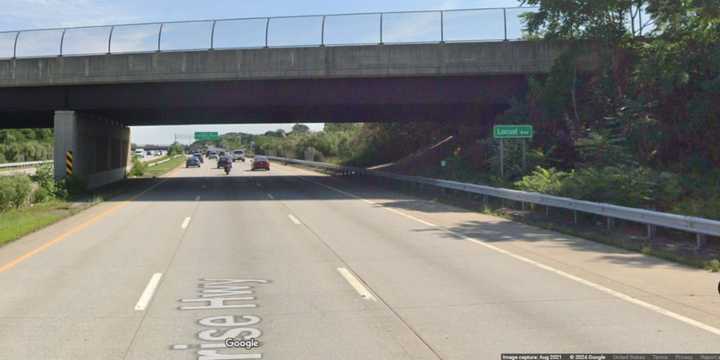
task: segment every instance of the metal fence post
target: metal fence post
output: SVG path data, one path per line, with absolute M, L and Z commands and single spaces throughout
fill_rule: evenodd
M 440 43 L 444 43 L 444 11 L 441 10 L 440 13 L 440 32 L 441 38 Z
M 321 33 L 321 46 L 323 46 L 325 45 L 324 38 L 325 30 L 325 26 L 326 16 L 324 15 L 322 16 Z
M 165 23 L 161 23 L 160 26 L 158 35 L 157 52 L 160 52 L 161 48 L 161 41 L 164 24 Z
M 507 21 L 507 9 L 503 7 L 504 28 L 504 40 L 507 41 L 508 41 Z
M 577 225 L 578 223 L 578 214 L 576 210 L 573 210 L 573 216 L 574 224 Z
M 13 50 L 13 58 L 14 60 L 17 56 L 17 45 L 19 37 L 21 32 L 19 30 L 16 34 L 14 41 Z
M 210 50 L 213 50 L 214 48 L 214 39 L 215 29 L 217 21 L 215 20 L 213 20 L 211 28 L 210 43 Z
M 108 44 L 107 53 L 108 55 L 111 54 L 111 46 L 112 38 L 114 30 L 114 26 L 111 26 L 108 38 Z
M 380 29 L 379 34 L 380 40 L 379 44 L 382 45 L 383 43 L 383 13 L 380 13 Z
M 269 46 L 269 33 L 270 17 L 268 17 L 266 22 L 265 35 L 265 48 L 268 48 Z
M 614 219 L 610 217 L 607 217 L 607 230 L 610 231 L 611 231 L 614 226 Z
M 63 50 L 64 40 L 66 32 L 67 29 L 63 29 L 61 36 L 59 50 L 59 56 L 63 56 Z

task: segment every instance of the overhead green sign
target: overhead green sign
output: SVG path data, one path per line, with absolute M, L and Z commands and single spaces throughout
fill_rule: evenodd
M 533 129 L 532 125 L 495 125 L 493 129 L 493 137 L 496 139 L 503 139 L 526 138 L 533 138 Z
M 210 141 L 219 140 L 219 137 L 218 132 L 194 132 L 194 137 L 196 141 Z

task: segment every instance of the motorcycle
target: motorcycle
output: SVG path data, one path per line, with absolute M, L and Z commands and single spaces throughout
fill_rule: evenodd
M 231 166 L 227 165 L 224 166 L 224 170 L 227 176 L 228 175 L 229 175 L 231 170 Z

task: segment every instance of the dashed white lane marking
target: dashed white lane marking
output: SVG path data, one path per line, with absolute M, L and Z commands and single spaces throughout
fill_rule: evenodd
M 272 200 L 273 200 L 275 199 L 273 195 L 269 193 L 268 192 L 267 197 Z
M 183 222 L 181 226 L 182 229 L 186 229 L 188 226 L 191 220 L 191 218 L 190 217 L 186 217 Z
M 144 290 L 134 308 L 137 311 L 143 311 L 146 309 L 156 290 L 162 277 L 162 273 L 153 274 Z
M 300 220 L 297 219 L 294 215 L 290 214 L 288 214 L 288 217 L 294 224 L 299 225 L 301 224 Z
M 377 300 L 373 294 L 369 291 L 359 279 L 346 268 L 340 267 L 336 269 L 340 274 L 355 290 L 359 295 L 365 299 L 377 302 Z
M 304 179 L 309 182 L 316 184 L 353 198 L 362 200 L 373 205 L 378 205 L 383 209 L 397 214 L 425 225 L 435 227 L 460 237 L 467 241 L 480 245 L 494 251 L 511 257 L 515 259 L 529 264 L 595 289 L 620 299 L 642 307 L 652 311 L 714 334 L 720 336 L 720 329 L 690 318 L 653 304 L 644 301 L 606 287 L 563 271 L 500 248 L 491 244 L 485 242 L 451 230 L 441 226 L 433 224 L 398 210 L 389 208 L 375 202 L 360 197 L 354 194 L 338 189 L 334 187 L 310 180 Z

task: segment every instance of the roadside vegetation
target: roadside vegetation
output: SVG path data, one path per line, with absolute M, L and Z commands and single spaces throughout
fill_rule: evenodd
M 76 213 L 106 198 L 128 191 L 128 187 L 118 186 L 112 186 L 98 193 L 86 191 L 86 185 L 81 180 L 71 177 L 58 182 L 54 180 L 52 168 L 49 164 L 37 168 L 35 175 L 16 175 L 0 176 L 0 245 L 10 242 L 28 234 Z M 140 172 L 139 176 L 151 178 L 162 175 L 180 166 L 184 161 L 182 146 L 171 147 L 171 156 L 157 159 L 149 163 L 134 162 L 135 165 L 130 173 L 131 176 Z M 148 166 L 152 163 L 159 163 L 154 166 Z
M 532 76 L 527 95 L 511 100 L 511 106 L 494 118 L 479 119 L 474 122 L 328 124 L 322 132 L 310 132 L 300 126 L 287 133 L 281 130 L 254 137 L 256 152 L 261 153 L 365 166 L 393 163 L 388 170 L 513 188 L 589 200 L 711 218 L 720 220 L 720 142 L 714 140 L 720 137 L 720 10 L 714 2 L 641 0 L 527 0 L 526 4 L 540 6 L 540 12 L 526 14 L 527 37 L 539 40 L 567 40 L 596 43 L 601 69 L 593 73 L 582 73 L 576 66 L 583 56 L 582 47 L 572 48 L 559 58 L 548 75 Z M 521 167 L 521 142 L 505 141 L 505 178 L 499 178 L 498 143 L 491 138 L 493 124 L 532 124 L 536 135 L 528 144 L 526 168 Z M 453 140 L 435 148 L 429 147 L 449 137 Z M 636 26 L 627 26 L 625 19 L 635 19 Z M 646 21 L 639 25 L 640 10 Z
M 600 70 L 590 73 L 580 71 L 578 64 L 588 58 L 582 45 L 572 47 L 559 57 L 549 73 L 530 77 L 527 94 L 510 100 L 510 106 L 493 117 L 479 118 L 470 124 L 452 121 L 388 123 L 328 124 L 322 132 L 303 131 L 300 127 L 289 132 L 269 132 L 253 139 L 258 153 L 371 167 L 385 164 L 383 170 L 512 188 L 574 198 L 720 220 L 720 140 L 720 80 L 720 8 L 714 1 L 610 0 L 526 0 L 524 4 L 539 6 L 539 12 L 525 14 L 527 38 L 539 41 L 568 41 L 572 44 L 593 44 Z M 538 225 L 697 266 L 720 271 L 720 262 L 700 259 L 697 254 L 681 254 L 677 247 L 683 241 L 692 244 L 695 238 L 669 231 L 662 236 L 681 242 L 651 247 L 644 241 L 617 242 L 620 233 L 596 231 L 598 219 L 576 225 L 524 212 L 510 211 L 510 217 Z M 499 177 L 498 142 L 491 137 L 494 124 L 532 124 L 536 133 L 527 144 L 526 167 L 522 166 L 522 144 L 519 140 L 505 142 L 505 177 Z M 643 229 L 635 224 L 618 224 L 643 239 Z
M 51 129 L 0 129 L 0 163 L 19 162 L 46 160 L 52 159 L 53 153 L 53 135 Z

